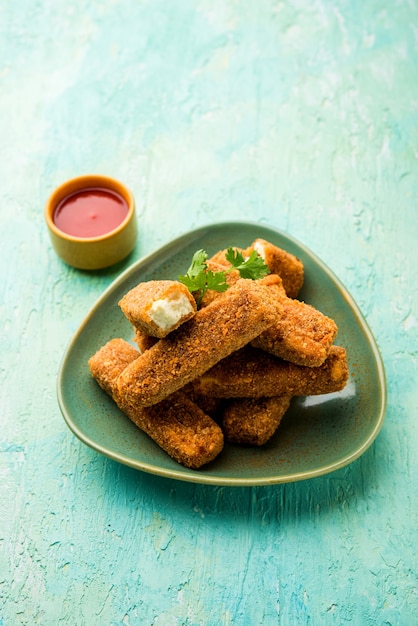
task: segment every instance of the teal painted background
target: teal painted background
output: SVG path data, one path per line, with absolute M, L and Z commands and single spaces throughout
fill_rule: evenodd
M 0 334 L 0 625 L 142 626 L 365 625 L 412 626 L 417 623 L 417 421 L 418 13 L 417 2 L 269 0 L 108 0 L 100 1 L 4 0 L 0 5 L 0 227 L 1 233 Z M 307 245 L 331 267 L 355 297 L 380 345 L 388 379 L 388 411 L 383 429 L 373 446 L 352 465 L 325 477 L 295 484 L 237 489 L 185 484 L 147 475 L 114 463 L 86 447 L 71 434 L 59 413 L 55 390 L 58 364 L 74 332 L 102 291 L 131 263 L 189 229 L 211 222 L 238 219 L 258 221 L 284 230 Z M 86 274 L 65 266 L 53 253 L 43 219 L 43 205 L 55 186 L 72 176 L 94 172 L 112 175 L 129 185 L 136 198 L 140 231 L 137 247 L 129 259 L 110 270 Z

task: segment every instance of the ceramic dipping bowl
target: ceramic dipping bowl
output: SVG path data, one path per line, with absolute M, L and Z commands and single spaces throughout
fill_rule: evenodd
M 53 247 L 60 258 L 69 265 L 82 270 L 96 270 L 112 266 L 127 257 L 134 247 L 137 239 L 137 225 L 134 198 L 129 189 L 120 182 L 107 176 L 97 175 L 85 175 L 68 180 L 55 189 L 46 202 L 44 215 Z

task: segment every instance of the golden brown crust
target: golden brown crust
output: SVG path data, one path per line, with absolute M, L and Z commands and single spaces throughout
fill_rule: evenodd
M 90 372 L 102 389 L 115 400 L 114 394 L 116 390 L 115 382 L 124 369 L 133 361 L 141 355 L 134 347 L 124 340 L 120 338 L 116 338 L 111 340 L 97 351 L 88 361 Z
M 282 280 L 277 274 L 269 274 L 256 282 L 270 287 L 281 306 L 282 312 L 276 323 L 258 336 L 251 342 L 253 346 L 264 350 L 278 357 L 296 364 L 311 367 L 318 367 L 324 362 L 336 337 L 338 329 L 334 321 L 312 306 L 298 300 L 287 297 Z M 217 298 L 220 294 L 216 292 L 208 292 L 202 302 L 202 307 Z M 230 284 L 237 280 L 236 275 L 230 275 Z
M 197 469 L 215 459 L 223 448 L 224 441 L 223 432 L 219 426 L 181 391 L 179 391 L 163 401 L 150 407 L 127 407 L 126 412 L 127 416 L 142 430 L 148 434 L 158 445 L 180 464 L 193 469 Z
M 312 306 L 300 301 L 285 297 L 280 300 L 283 308 L 283 313 L 278 323 L 266 330 L 252 341 L 253 346 L 264 350 L 278 357 L 296 364 L 311 367 L 318 367 L 324 362 L 336 337 L 338 329 L 336 323 L 330 318 L 326 316 Z
M 197 469 L 213 460 L 223 448 L 224 439 L 240 445 L 261 446 L 271 438 L 288 408 L 292 397 L 323 394 L 341 391 L 349 380 L 346 350 L 333 344 L 338 329 L 335 322 L 310 305 L 295 299 L 303 281 L 303 263 L 293 255 L 262 239 L 256 239 L 248 249 L 234 248 L 247 257 L 256 249 L 270 269 L 270 274 L 258 280 L 241 279 L 237 270 L 226 272 L 227 292 L 207 291 L 198 311 L 195 298 L 181 282 L 164 280 L 141 283 L 122 298 L 118 304 L 133 326 L 135 342 L 140 350 L 119 338 L 111 340 L 91 357 L 88 362 L 92 376 L 128 417 L 174 459 L 186 467 Z M 223 249 L 207 261 L 208 269 L 215 272 L 231 268 Z M 192 308 L 192 318 L 184 309 L 188 302 Z
M 142 331 L 134 328 L 134 340 L 137 345 L 140 352 L 142 353 L 151 348 L 154 344 L 158 342 L 159 339 L 150 335 L 149 335 Z
M 345 348 L 333 345 L 325 362 L 319 367 L 304 367 L 293 364 L 273 356 L 264 351 L 248 346 L 232 354 L 217 364 L 192 383 L 194 391 L 197 394 L 226 398 L 265 397 L 284 395 L 299 396 L 316 395 L 338 391 L 344 388 L 348 379 L 348 367 Z
M 107 343 L 88 360 L 91 373 L 101 387 L 113 398 L 120 409 L 143 431 L 174 459 L 185 466 L 191 468 L 196 469 L 210 462 L 219 454 L 223 447 L 223 434 L 219 426 L 182 392 L 177 393 L 164 401 L 152 407 L 138 407 L 124 404 L 118 394 L 116 382 L 118 377 L 128 364 L 138 357 L 138 352 L 123 339 L 114 339 Z
M 273 274 L 278 274 L 282 279 L 285 291 L 288 297 L 292 298 L 296 298 L 304 282 L 304 267 L 302 261 L 292 254 L 269 242 L 263 239 L 257 238 L 246 251 L 248 254 L 255 250 L 263 257 L 265 263 Z
M 257 280 L 258 283 L 269 287 L 275 290 L 274 293 L 275 297 L 282 299 L 286 297 L 286 293 L 283 285 L 283 281 L 279 275 L 274 273 L 271 273 Z
M 194 298 L 185 285 L 178 281 L 168 280 L 153 280 L 140 283 L 126 293 L 118 303 L 122 311 L 129 321 L 140 331 L 146 334 L 160 338 L 165 336 L 177 328 L 183 323 L 192 317 L 196 311 L 196 303 Z M 189 302 L 190 308 L 187 313 L 181 315 L 177 321 L 167 328 L 163 328 L 155 322 L 151 315 L 153 305 L 156 301 L 178 299 L 180 298 L 186 299 Z
M 279 314 L 277 301 L 272 296 L 269 288 L 259 284 L 255 281 L 240 279 L 237 283 L 206 307 L 198 311 L 194 317 L 168 336 L 160 340 L 123 371 L 118 380 L 118 391 L 125 402 L 135 405 L 148 406 L 159 402 L 199 376 L 220 360 L 243 346 L 275 322 Z
M 255 250 L 263 259 L 272 274 L 276 274 L 281 277 L 285 291 L 288 297 L 292 298 L 296 298 L 304 282 L 304 267 L 302 261 L 294 255 L 263 239 L 258 238 L 246 249 L 235 247 L 233 249 L 242 253 L 244 257 L 248 257 Z M 209 262 L 224 268 L 230 267 L 230 263 L 226 260 L 226 249 L 220 250 L 209 259 Z
M 265 444 L 273 435 L 276 431 L 282 419 L 290 405 L 291 396 L 278 396 L 280 397 L 234 399 L 227 404 L 223 411 L 222 426 L 226 440 L 232 443 L 240 445 L 260 446 Z
M 276 274 L 268 274 L 268 275 L 256 281 L 259 284 L 270 287 L 273 290 L 271 295 L 277 298 L 286 297 L 286 294 L 283 287 L 282 279 Z M 200 304 L 201 308 L 207 305 L 221 295 L 221 292 L 210 290 L 208 290 L 204 296 Z M 229 287 L 235 284 L 240 278 L 239 270 L 233 270 L 226 274 L 226 281 Z M 214 265 L 210 262 L 208 262 L 208 267 L 214 271 L 223 271 L 226 269 L 220 265 Z

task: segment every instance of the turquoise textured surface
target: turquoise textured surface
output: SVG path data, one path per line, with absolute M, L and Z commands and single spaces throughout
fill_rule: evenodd
M 0 176 L 1 280 L 0 391 L 0 625 L 142 626 L 365 625 L 410 626 L 417 623 L 417 452 L 418 114 L 418 8 L 415 2 L 276 1 L 147 0 L 23 1 L 0 3 Z M 107 459 L 79 441 L 63 421 L 56 398 L 57 372 L 71 337 L 99 296 L 128 265 L 191 229 L 212 222 L 243 219 L 282 229 L 306 245 L 334 271 L 357 301 L 379 345 L 387 374 L 388 406 L 384 425 L 374 444 L 357 461 L 332 474 L 297 483 L 240 488 L 191 484 L 146 474 Z M 43 219 L 43 205 L 54 188 L 69 177 L 95 172 L 118 178 L 132 189 L 138 209 L 139 236 L 136 248 L 126 261 L 108 270 L 87 273 L 66 266 L 54 255 Z

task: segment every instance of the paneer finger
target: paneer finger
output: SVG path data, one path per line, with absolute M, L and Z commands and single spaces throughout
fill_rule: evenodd
M 338 330 L 336 322 L 314 307 L 301 301 L 287 297 L 285 292 L 282 279 L 276 274 L 270 274 L 258 281 L 272 289 L 281 307 L 281 314 L 278 318 L 277 322 L 264 331 L 251 342 L 253 346 L 264 350 L 278 357 L 296 364 L 311 367 L 318 367 L 324 362 L 335 340 Z M 207 292 L 202 302 L 202 307 L 217 298 L 220 294 L 216 292 Z M 238 279 L 232 273 L 229 279 L 231 284 Z
M 116 382 L 119 376 L 125 368 L 139 356 L 138 351 L 122 339 L 117 338 L 110 341 L 101 348 L 90 358 L 88 363 L 92 375 L 100 386 L 110 395 L 118 406 L 136 426 L 148 435 L 168 454 L 179 463 L 191 469 L 197 469 L 214 460 L 223 448 L 224 439 L 222 431 L 219 426 L 183 393 L 179 392 L 162 402 L 151 407 L 142 407 L 124 404 L 120 396 Z
M 140 283 L 135 287 L 128 291 L 119 302 L 119 306 L 127 318 L 136 329 L 148 335 L 160 338 L 164 337 L 188 320 L 196 313 L 196 301 L 185 285 L 177 281 L 171 280 L 152 280 Z
M 291 298 L 296 298 L 304 282 L 304 267 L 302 261 L 294 255 L 263 239 L 259 238 L 254 241 L 250 246 L 245 249 L 234 247 L 237 250 L 245 257 L 249 257 L 252 252 L 256 251 L 259 256 L 261 256 L 271 273 L 279 275 L 282 280 L 286 295 Z M 220 250 L 208 259 L 208 263 L 216 264 L 225 268 L 230 267 L 230 263 L 226 258 L 226 250 Z
M 279 306 L 268 287 L 251 280 L 241 279 L 210 304 L 196 313 L 194 317 L 147 350 L 123 371 L 118 380 L 118 392 L 125 403 L 135 406 L 150 406 L 161 401 L 202 374 L 222 359 L 245 345 L 275 322 L 279 314 Z
M 278 396 L 280 397 L 260 398 L 241 398 L 232 400 L 223 408 L 222 427 L 224 434 L 226 440 L 237 445 L 256 446 L 261 446 L 268 442 L 277 430 L 282 419 L 290 405 L 291 400 L 291 396 Z
M 273 274 L 277 274 L 282 278 L 283 284 L 286 294 L 289 298 L 296 298 L 304 282 L 304 267 L 302 261 L 294 255 L 263 239 L 258 238 L 247 248 L 246 253 L 248 255 L 254 250 L 262 257 L 265 263 Z
M 298 365 L 312 367 L 318 367 L 325 361 L 334 342 L 338 331 L 336 322 L 312 306 L 305 303 L 285 296 L 280 299 L 283 310 L 282 315 L 278 322 L 262 333 L 251 342 L 254 347 L 262 349 L 280 358 Z
M 319 367 L 307 367 L 296 365 L 273 356 L 262 350 L 247 346 L 235 352 L 217 364 L 194 381 L 192 385 L 194 393 L 222 398 L 257 398 L 283 395 L 300 396 L 317 395 L 340 391 L 345 387 L 348 379 L 348 367 L 345 348 L 333 345 L 325 362 Z

